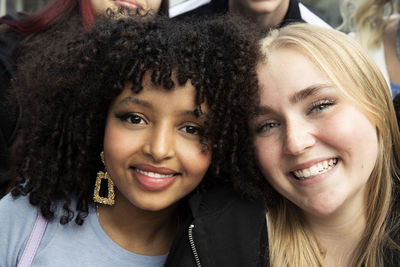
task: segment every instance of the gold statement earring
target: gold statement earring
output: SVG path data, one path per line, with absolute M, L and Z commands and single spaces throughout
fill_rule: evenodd
M 94 202 L 95 202 L 111 206 L 115 204 L 115 199 L 114 184 L 112 180 L 105 167 L 104 169 L 104 172 L 100 171 L 97 174 L 94 192 L 93 198 Z M 105 181 L 103 180 L 107 181 L 107 196 L 105 197 L 100 196 L 100 192 L 102 185 L 102 181 Z M 105 166 L 104 157 L 104 152 L 103 150 L 100 154 L 101 159 L 104 165 Z

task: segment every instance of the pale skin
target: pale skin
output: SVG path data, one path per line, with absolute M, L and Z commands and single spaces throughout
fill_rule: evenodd
M 253 21 L 262 27 L 267 28 L 279 26 L 283 20 L 288 10 L 290 0 L 263 0 L 259 1 L 255 0 L 229 0 L 229 11 L 233 13 L 239 14 L 244 17 Z
M 116 243 L 127 250 L 138 254 L 151 256 L 166 254 L 169 250 L 179 225 L 178 202 L 197 187 L 205 175 L 211 160 L 211 153 L 204 150 L 199 141 L 199 131 L 203 126 L 207 108 L 204 103 L 201 107 L 205 115 L 198 117 L 194 116 L 195 103 L 195 88 L 188 82 L 183 86 L 176 85 L 175 89 L 168 91 L 151 84 L 149 73 L 145 73 L 143 81 L 144 88 L 137 94 L 132 93 L 128 83 L 124 90 L 114 101 L 109 110 L 105 132 L 104 143 L 104 151 L 105 163 L 107 170 L 115 184 L 115 206 L 98 206 L 99 221 L 106 234 Z
M 296 49 L 275 49 L 268 56 L 268 64 L 260 63 L 257 69 L 260 86 L 260 99 L 259 114 L 250 122 L 255 132 L 254 144 L 260 168 L 268 182 L 284 197 L 295 204 L 300 210 L 324 251 L 325 267 L 350 266 L 351 256 L 362 236 L 366 223 L 366 200 L 367 184 L 377 157 L 378 145 L 376 127 L 351 101 L 344 97 L 326 76 L 305 56 Z M 313 167 L 335 158 L 336 163 L 318 173 L 305 176 Z

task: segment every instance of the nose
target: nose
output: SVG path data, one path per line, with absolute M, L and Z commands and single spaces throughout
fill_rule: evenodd
M 284 150 L 286 154 L 294 155 L 298 155 L 302 153 L 306 150 L 311 147 L 315 144 L 316 140 L 312 127 L 308 122 L 300 120 L 292 120 L 286 123 L 286 131 L 285 135 L 286 135 L 284 143 Z
M 173 157 L 175 153 L 174 147 L 175 143 L 173 130 L 172 132 L 167 125 L 159 125 L 161 126 L 156 126 L 152 128 L 149 134 L 146 142 L 143 146 L 143 153 L 151 157 L 154 161 L 159 162 Z

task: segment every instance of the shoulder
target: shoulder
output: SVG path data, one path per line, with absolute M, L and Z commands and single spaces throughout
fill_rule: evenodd
M 36 219 L 37 213 L 37 208 L 30 204 L 28 196 L 24 196 L 14 197 L 9 193 L 0 200 L 0 214 L 3 216 L 0 216 L 0 224 L 17 220 L 22 219 L 26 220 L 31 217 Z
M 29 203 L 28 197 L 24 196 L 13 198 L 10 193 L 0 200 L 0 240 L 7 240 L 7 242 L 0 242 L 0 266 L 13 266 L 21 253 L 30 234 L 37 216 L 37 208 L 33 206 Z

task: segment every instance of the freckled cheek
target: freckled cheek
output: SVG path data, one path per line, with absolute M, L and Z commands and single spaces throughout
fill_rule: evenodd
M 344 153 L 353 157 L 358 156 L 363 157 L 365 153 L 369 154 L 373 151 L 377 144 L 377 140 L 376 127 L 359 111 L 353 108 L 349 108 L 325 121 L 324 124 L 320 128 L 319 137 L 325 142 L 329 144 L 340 152 Z
M 327 143 L 332 144 L 336 146 L 343 146 L 348 139 L 352 134 L 354 135 L 352 123 L 355 123 L 350 120 L 344 120 L 344 117 L 340 116 L 332 116 L 330 119 L 324 120 L 322 124 L 318 128 L 318 138 L 323 141 Z

